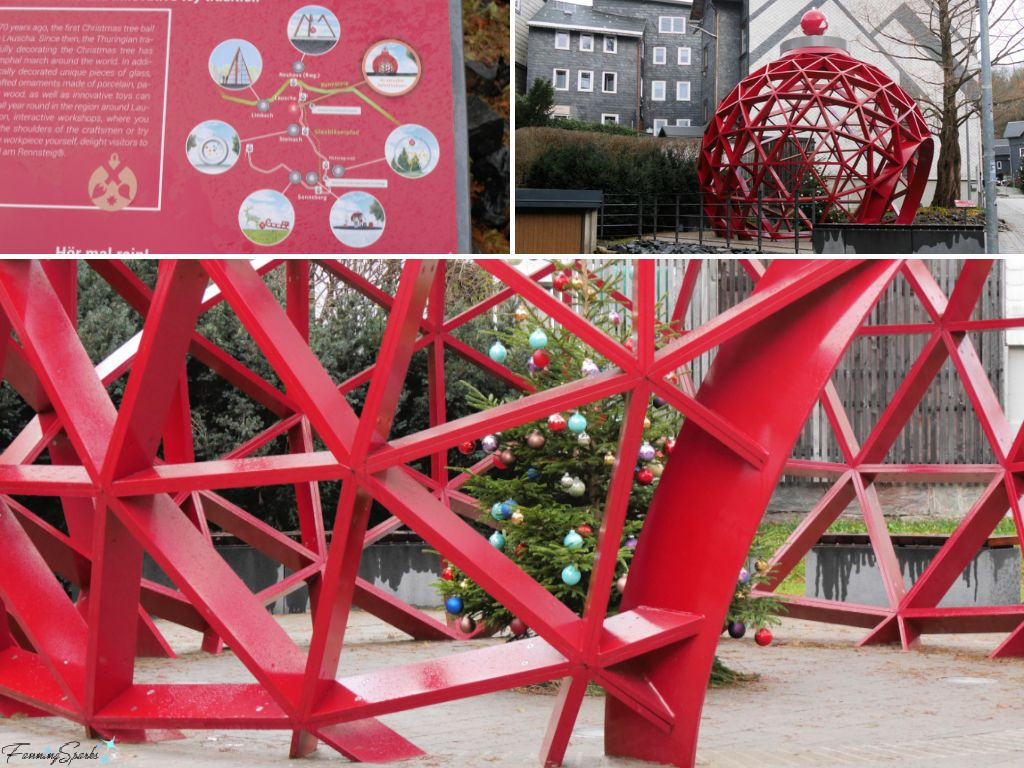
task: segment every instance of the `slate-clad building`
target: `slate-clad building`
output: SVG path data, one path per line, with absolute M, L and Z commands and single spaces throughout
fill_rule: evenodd
M 515 85 L 517 93 L 522 93 L 526 90 L 528 79 L 527 61 L 528 57 L 528 40 L 529 28 L 527 23 L 545 4 L 544 0 L 514 0 L 515 24 Z
M 555 89 L 554 117 L 569 117 L 585 121 L 617 124 L 656 133 L 666 125 L 690 126 L 702 124 L 698 57 L 700 33 L 693 29 L 689 19 L 690 1 L 677 0 L 593 0 L 593 6 L 551 0 L 529 20 L 528 80 L 550 79 Z
M 995 176 L 997 180 L 1010 180 L 1011 171 L 1009 143 L 1008 139 L 1002 138 L 996 138 L 994 144 Z
M 1024 121 L 1011 121 L 1006 126 L 1003 137 L 1008 143 L 1009 178 L 1012 185 L 1021 177 L 1022 168 L 1024 168 Z

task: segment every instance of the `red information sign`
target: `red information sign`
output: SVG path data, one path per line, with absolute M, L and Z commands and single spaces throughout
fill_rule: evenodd
M 3 0 L 0 4 L 0 228 L 5 252 L 59 253 L 414 253 L 467 251 L 467 155 L 461 80 L 461 20 L 456 0 L 406 0 L 382 5 L 278 0 Z

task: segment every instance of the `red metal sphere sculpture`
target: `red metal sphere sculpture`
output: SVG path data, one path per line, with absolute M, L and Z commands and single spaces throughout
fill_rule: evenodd
M 891 217 L 901 224 L 911 223 L 920 203 L 932 161 L 933 139 L 915 100 L 880 69 L 849 56 L 841 39 L 821 36 L 829 24 L 820 10 L 806 13 L 801 24 L 808 36 L 783 43 L 784 56 L 745 77 L 719 105 L 704 135 L 698 171 L 707 216 L 716 232 L 747 238 L 758 230 L 775 240 L 810 232 L 815 222 L 879 223 Z

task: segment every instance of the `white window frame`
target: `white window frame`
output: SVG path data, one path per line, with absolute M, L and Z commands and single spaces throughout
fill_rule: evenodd
M 685 81 L 681 80 L 676 82 L 676 101 L 688 102 L 691 101 L 692 89 L 690 81 Z M 680 94 L 681 86 L 686 85 L 686 94 L 685 98 L 681 97 Z
M 681 66 L 689 66 L 692 62 L 692 51 L 691 47 L 685 46 L 679 46 L 677 49 L 677 64 Z M 685 61 L 684 58 L 684 51 L 685 53 Z
M 1024 146 L 1023 146 L 1019 148 L 1019 157 L 1024 158 Z
M 617 72 L 613 71 L 602 71 L 602 87 L 601 89 L 602 93 L 614 94 L 617 93 Z M 611 91 L 605 88 L 606 81 L 605 78 L 609 75 L 611 75 L 613 79 Z
M 658 31 L 662 34 L 686 34 L 686 16 L 658 16 L 659 22 Z M 682 28 L 679 30 L 673 29 L 678 21 Z M 668 24 L 664 24 L 667 20 Z
M 515 0 L 514 5 L 515 11 L 517 15 L 521 15 L 521 0 Z
M 667 119 L 653 119 L 653 135 L 657 137 L 661 129 L 669 124 Z
M 1002 165 L 1001 160 L 997 160 L 996 164 L 997 166 L 997 170 L 1001 170 L 1002 169 Z
M 662 80 L 652 80 L 651 83 L 652 87 L 651 92 L 651 101 L 660 101 L 662 102 L 666 100 L 666 81 Z M 660 87 L 661 95 L 659 98 L 656 94 L 659 85 Z
M 617 36 L 610 36 L 606 35 L 604 38 L 603 49 L 604 53 L 617 54 Z
M 594 38 L 593 34 L 585 33 L 580 33 L 578 46 L 579 52 L 594 52 Z M 585 47 L 584 41 L 589 41 L 589 47 Z
M 580 92 L 593 92 L 594 83 L 593 70 L 578 70 L 577 79 L 577 90 Z M 582 84 L 583 76 L 585 75 L 589 75 L 590 83 L 590 88 L 583 88 Z
M 552 81 L 553 89 L 556 91 L 569 91 L 569 81 L 570 69 L 556 68 L 553 71 Z M 558 73 L 565 73 L 565 87 L 559 88 L 557 84 L 558 80 Z
M 667 48 L 664 46 L 654 46 L 652 50 L 652 62 L 656 65 L 665 65 L 667 61 Z
M 619 114 L 615 113 L 601 113 L 601 125 L 607 125 L 611 124 L 620 125 Z M 612 122 L 609 122 L 608 118 L 612 118 Z
M 569 32 L 557 31 L 556 29 L 555 36 L 555 42 L 554 46 L 556 50 L 570 50 L 571 40 L 571 35 Z M 565 42 L 564 46 L 559 44 L 560 39 L 564 39 Z
M 675 121 L 675 127 L 691 127 L 692 123 L 691 119 L 687 118 L 677 118 Z

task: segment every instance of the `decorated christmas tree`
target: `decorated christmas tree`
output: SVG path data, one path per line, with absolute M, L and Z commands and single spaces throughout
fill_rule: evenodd
M 626 404 L 621 394 L 540 421 L 464 443 L 459 450 L 472 463 L 492 454 L 493 467 L 470 478 L 463 489 L 480 503 L 482 536 L 579 615 L 583 612 L 600 526 Z M 521 304 L 507 317 L 498 316 L 494 342 L 487 352 L 491 359 L 514 370 L 540 391 L 602 372 L 609 364 L 572 334 L 531 308 Z M 646 512 L 681 425 L 683 415 L 657 396 L 649 404 L 641 448 L 629 461 L 635 462 L 634 479 L 616 564 L 616 579 L 608 610 L 617 612 Z M 613 261 L 602 264 L 598 276 L 570 263 L 560 263 L 551 283 L 554 289 L 572 301 L 579 314 L 630 349 L 635 343 L 628 313 L 617 298 L 623 267 Z M 483 624 L 491 631 L 508 627 L 513 638 L 529 633 L 529 628 L 452 564 L 444 564 L 439 584 L 448 613 L 467 635 Z M 758 640 L 771 642 L 767 625 L 776 623 L 777 603 L 749 595 L 766 566 L 759 560 L 755 569 L 741 571 L 726 627 L 732 636 L 743 636 L 748 626 L 765 630 Z M 498 406 L 502 401 L 466 385 L 469 404 L 481 410 Z M 678 335 L 667 325 L 655 328 L 661 344 Z M 677 384 L 686 371 L 669 374 L 669 380 Z M 506 400 L 522 396 L 513 391 Z

